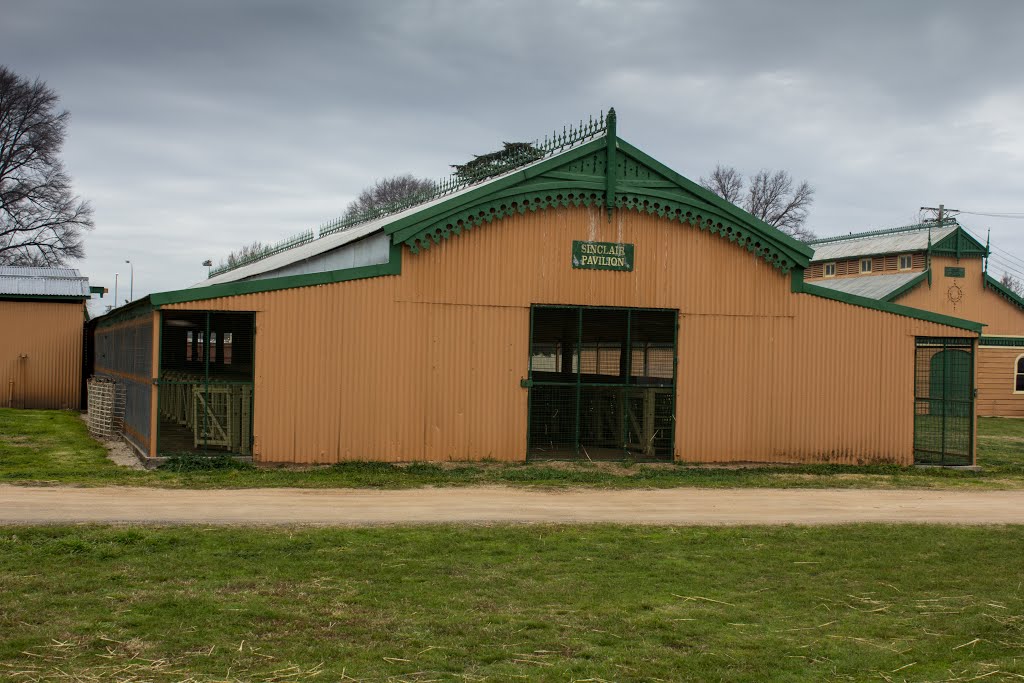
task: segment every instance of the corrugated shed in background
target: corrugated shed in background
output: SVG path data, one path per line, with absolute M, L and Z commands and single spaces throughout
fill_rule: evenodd
M 88 278 L 82 276 L 77 269 L 41 267 L 0 266 L 0 295 L 80 297 L 88 298 L 90 294 Z
M 811 242 L 807 245 L 814 249 L 813 261 L 818 262 L 850 257 L 905 253 L 926 250 L 930 241 L 933 245 L 956 230 L 958 226 L 954 224 L 937 227 L 915 227 L 911 229 L 894 231 L 883 234 L 861 236 L 853 235 L 847 238 L 822 238 L 822 243 Z
M 35 409 L 78 409 L 80 404 L 84 313 L 84 304 L 75 302 L 0 301 L 0 406 Z

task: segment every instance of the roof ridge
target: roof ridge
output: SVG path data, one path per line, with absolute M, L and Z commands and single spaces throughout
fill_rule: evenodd
M 941 222 L 933 221 L 898 227 L 857 233 L 851 233 L 846 235 L 818 238 L 804 242 L 809 245 L 817 245 L 845 241 L 850 241 L 858 239 L 905 232 L 910 232 L 927 228 L 933 228 L 946 227 L 952 225 L 960 226 L 955 218 L 947 218 Z

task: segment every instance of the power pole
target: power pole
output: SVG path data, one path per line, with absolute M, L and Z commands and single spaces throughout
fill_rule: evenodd
M 936 218 L 934 220 L 937 224 L 942 225 L 943 220 L 951 214 L 955 214 L 959 213 L 959 210 L 951 209 L 946 209 L 942 203 L 937 207 L 920 207 L 920 211 L 927 211 L 934 212 Z

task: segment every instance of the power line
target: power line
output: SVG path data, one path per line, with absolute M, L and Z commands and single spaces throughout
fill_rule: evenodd
M 994 246 L 990 244 L 989 246 L 990 250 L 999 252 L 1007 258 L 1021 267 L 1024 268 L 1024 259 L 1018 257 L 1012 253 L 999 247 Z M 978 233 L 965 226 L 961 226 L 969 233 L 975 236 L 980 241 L 983 237 Z
M 1016 212 L 983 212 L 961 211 L 959 213 L 963 214 L 998 218 L 1019 219 L 1024 219 L 1024 213 Z

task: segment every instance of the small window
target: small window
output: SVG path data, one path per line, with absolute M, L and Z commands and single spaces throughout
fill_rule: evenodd
M 834 277 L 836 274 L 836 263 L 833 262 L 824 264 L 823 271 L 823 277 Z
M 906 270 L 910 270 L 912 267 L 912 255 L 901 255 L 899 258 L 899 270 L 903 271 Z
M 1024 393 L 1024 355 L 1020 355 L 1016 360 L 1015 377 L 1015 393 Z
M 860 273 L 872 273 L 872 258 L 864 258 L 860 260 Z

